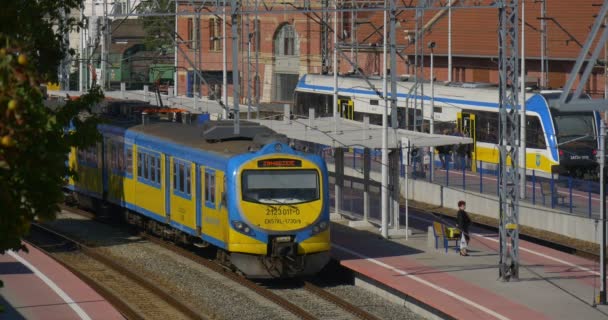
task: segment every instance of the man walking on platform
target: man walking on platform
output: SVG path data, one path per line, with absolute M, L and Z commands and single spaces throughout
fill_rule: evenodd
M 465 210 L 466 206 L 466 202 L 461 200 L 458 203 L 457 224 L 458 228 L 461 230 L 460 251 L 460 256 L 468 256 L 467 249 L 470 238 L 469 233 L 469 227 L 471 223 L 470 218 Z

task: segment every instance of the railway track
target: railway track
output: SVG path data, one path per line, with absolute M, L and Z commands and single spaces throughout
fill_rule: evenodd
M 206 317 L 200 314 L 187 305 L 179 301 L 161 288 L 108 257 L 99 249 L 90 247 L 79 241 L 39 224 L 34 223 L 28 241 L 34 246 L 45 252 L 85 282 L 101 295 L 123 315 L 128 319 L 206 319 Z
M 193 252 L 157 236 L 142 232 L 138 236 L 148 241 L 166 249 L 176 254 L 194 262 L 225 277 L 267 299 L 301 319 L 318 319 L 323 318 L 313 314 L 315 310 L 310 310 L 310 307 L 302 306 L 285 298 L 280 290 L 273 290 L 269 288 L 262 283 L 255 282 L 244 277 L 211 259 L 205 258 Z M 321 300 L 328 304 L 353 318 L 368 320 L 378 320 L 381 319 L 339 297 L 308 281 L 289 282 L 289 284 L 295 290 L 300 290 Z M 95 218 L 93 214 L 79 209 L 75 209 L 70 207 L 62 206 L 63 210 L 91 219 Z
M 209 269 L 213 270 L 268 299 L 302 319 L 319 319 L 302 307 L 284 298 L 266 287 L 248 279 L 211 260 L 203 258 L 196 254 L 174 244 L 163 240 L 155 236 L 149 235 L 148 233 L 139 235 L 147 240 L 174 252 L 175 253 L 198 263 Z M 323 289 L 308 281 L 303 281 L 298 286 L 318 297 L 336 306 L 359 319 L 368 320 L 380 320 L 379 318 L 358 307 Z
M 316 295 L 333 304 L 338 306 L 349 313 L 361 319 L 368 320 L 380 320 L 379 318 L 364 310 L 353 305 L 347 301 L 313 284 L 311 282 L 305 281 L 303 284 L 304 289 Z

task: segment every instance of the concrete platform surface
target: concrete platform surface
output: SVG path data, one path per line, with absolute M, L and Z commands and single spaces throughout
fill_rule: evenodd
M 381 238 L 377 227 L 362 228 L 358 230 L 346 226 L 347 221 L 332 223 L 332 255 L 340 260 L 342 265 L 353 270 L 369 283 L 382 284 L 389 292 L 402 298 L 405 304 L 424 305 L 436 310 L 434 317 L 439 318 L 472 319 L 608 319 L 608 306 L 594 306 L 594 299 L 599 291 L 599 267 L 598 263 L 525 241 L 520 241 L 520 273 L 518 282 L 504 282 L 499 279 L 498 269 L 499 257 L 498 252 L 499 244 L 497 235 L 473 228 L 468 257 L 460 256 L 453 247 L 446 255 L 444 249 L 438 250 L 428 244 L 426 231 L 434 220 L 433 216 L 410 209 L 410 223 L 413 233 L 407 240 L 403 237 L 387 240 Z M 454 222 L 443 221 L 449 225 Z
M 10 251 L 0 256 L 0 278 L 4 283 L 4 287 L 0 289 L 0 305 L 4 308 L 4 312 L 0 312 L 0 319 L 26 319 L 30 320 L 41 319 L 47 320 L 94 319 L 124 319 L 124 317 L 102 297 L 68 270 L 36 248 L 26 244 L 30 253 Z

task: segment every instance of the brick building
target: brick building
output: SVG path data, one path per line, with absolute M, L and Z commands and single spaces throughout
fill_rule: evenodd
M 260 14 L 257 21 L 253 15 L 239 19 L 240 40 L 239 67 L 241 78 L 241 101 L 246 102 L 249 89 L 253 98 L 258 94 L 261 103 L 286 102 L 291 101 L 293 89 L 299 77 L 305 73 L 321 73 L 322 29 L 317 17 L 297 13 L 287 14 Z M 498 27 L 498 11 L 494 9 L 455 9 L 449 10 L 428 10 L 422 19 L 425 78 L 429 77 L 429 50 L 426 44 L 432 41 L 436 43 L 434 50 L 435 75 L 438 81 L 448 81 L 448 21 L 451 14 L 452 82 L 475 82 L 498 83 L 497 63 L 498 47 L 497 33 Z M 555 89 L 563 86 L 600 8 L 596 6 L 597 0 L 545 0 L 544 15 L 542 8 L 544 2 L 527 0 L 526 5 L 526 55 L 527 67 L 526 78 L 528 83 Z M 197 14 L 193 11 L 193 16 L 183 16 L 178 19 L 178 33 L 183 40 L 180 46 L 183 51 L 178 53 L 178 94 L 187 94 L 196 91 L 196 86 L 190 61 L 198 65 L 209 85 L 200 84 L 201 95 L 207 97 L 213 89 L 219 96 L 222 80 L 222 49 L 227 50 L 229 77 L 232 70 L 231 38 L 230 25 L 227 26 L 227 48 L 222 48 L 222 29 L 221 17 L 200 14 L 199 28 Z M 338 15 L 338 30 L 343 54 L 340 60 L 340 74 L 351 72 L 355 68 L 347 60 L 355 61 L 358 68 L 371 75 L 381 73 L 383 13 L 379 12 L 345 12 Z M 414 46 L 412 42 L 412 32 L 415 28 L 415 10 L 398 12 L 397 33 L 397 45 L 401 55 L 396 63 L 398 75 L 414 74 Z M 602 95 L 604 91 L 604 68 L 599 66 L 594 71 L 587 85 L 587 91 L 595 95 Z M 259 42 L 259 70 L 257 79 L 254 72 L 256 45 Z M 541 51 L 542 25 L 545 21 L 545 49 Z M 248 32 L 251 40 L 250 53 L 252 63 L 248 66 Z M 545 74 L 541 73 L 541 60 L 545 61 Z M 232 94 L 231 77 L 229 78 L 228 95 Z M 353 1 L 344 1 L 344 7 L 350 6 Z M 312 1 L 311 5 L 320 5 L 321 1 Z M 328 34 L 330 50 L 332 32 Z

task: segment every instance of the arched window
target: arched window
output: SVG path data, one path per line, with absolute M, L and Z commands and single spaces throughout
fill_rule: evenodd
M 274 41 L 275 49 L 275 54 L 278 56 L 293 56 L 299 54 L 299 40 L 296 32 L 293 26 L 289 24 L 284 24 L 278 32 Z

